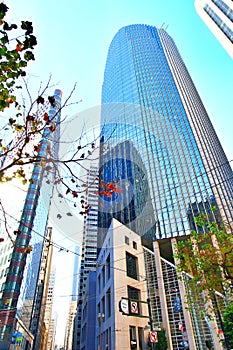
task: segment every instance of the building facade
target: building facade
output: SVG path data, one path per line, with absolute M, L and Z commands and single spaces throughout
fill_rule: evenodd
M 53 191 L 53 172 L 46 174 L 44 167 L 36 163 L 33 168 L 31 178 L 32 180 L 29 185 L 21 216 L 19 219 L 18 233 L 14 242 L 14 248 L 12 253 L 8 270 L 6 276 L 6 280 L 2 287 L 2 296 L 0 304 L 1 328 L 1 335 L 0 350 L 8 349 L 12 334 L 14 333 L 17 319 L 20 319 L 28 330 L 30 329 L 33 311 L 33 306 L 36 295 L 36 291 L 41 261 L 42 252 L 47 230 L 47 224 L 50 204 Z M 44 129 L 40 145 L 39 156 L 44 157 L 48 156 L 47 148 L 50 147 L 51 153 L 56 158 L 58 153 L 60 131 L 60 120 L 61 90 L 55 90 L 54 96 L 56 105 L 46 110 L 57 125 L 56 131 L 52 135 L 48 127 Z M 32 345 L 27 339 L 22 339 L 21 347 L 30 349 Z
M 172 39 L 165 30 L 145 25 L 132 25 L 120 29 L 113 39 L 109 49 L 105 70 L 102 92 L 102 124 L 104 128 L 102 139 L 103 146 L 107 141 L 109 152 L 102 152 L 100 170 L 100 182 L 117 184 L 120 190 L 117 194 L 100 196 L 100 232 L 98 236 L 100 246 L 110 221 L 108 217 L 114 217 L 143 236 L 153 229 L 155 234 L 149 235 L 150 240 L 188 235 L 193 228 L 198 229 L 192 219 L 200 212 L 206 213 L 210 220 L 220 218 L 232 225 L 232 195 L 233 191 L 232 170 L 201 100 L 184 63 Z M 152 205 L 153 213 L 146 208 Z M 128 165 L 134 163 L 134 169 Z M 217 211 L 210 210 L 214 206 Z M 119 211 L 123 214 L 120 219 Z M 139 210 L 135 211 L 135 204 Z M 135 157 L 136 152 L 139 156 Z
M 46 333 L 45 317 L 47 317 L 47 313 L 48 301 L 50 304 L 50 310 L 52 310 L 53 296 L 53 289 L 51 283 L 52 278 L 51 277 L 51 267 L 53 251 L 52 238 L 52 229 L 53 228 L 49 227 L 44 241 L 42 254 L 40 264 L 39 272 L 34 300 L 33 305 L 33 309 L 30 322 L 30 330 L 34 337 L 33 350 L 40 350 L 41 348 L 42 340 Z
M 187 308 L 185 301 L 186 290 L 184 280 L 180 278 L 175 265 L 170 262 L 169 255 L 175 247 L 175 239 L 165 239 L 154 242 L 153 250 L 144 247 L 140 236 L 118 221 L 113 219 L 99 254 L 97 262 L 96 311 L 95 318 L 97 322 L 96 331 L 96 342 L 95 347 L 86 347 L 87 350 L 96 348 L 100 350 L 133 349 L 140 350 L 151 349 L 150 334 L 151 329 L 156 332 L 158 343 L 155 348 L 164 349 L 222 349 L 222 345 L 217 335 L 218 331 L 218 321 L 217 316 L 210 320 L 205 313 L 205 307 L 201 298 L 194 308 Z M 169 261 L 161 256 L 166 255 Z M 165 340 L 164 347 L 160 343 Z M 89 320 L 93 322 L 93 317 Z
M 130 25 L 119 30 L 113 39 L 109 48 L 106 64 L 102 92 L 102 109 L 101 122 L 104 129 L 101 140 L 100 153 L 100 167 L 98 241 L 98 259 L 103 253 L 103 248 L 114 218 L 140 236 L 144 247 L 145 273 L 148 281 L 147 292 L 151 300 L 153 319 L 153 328 L 165 328 L 169 349 L 187 348 L 192 349 L 206 349 L 207 345 L 218 349 L 223 348 L 216 335 L 221 329 L 217 317 L 211 325 L 203 318 L 198 308 L 187 314 L 184 304 L 185 286 L 179 283 L 175 268 L 174 247 L 175 241 L 189 235 L 193 229 L 199 232 L 199 228 L 196 224 L 195 217 L 200 213 L 205 214 L 209 221 L 225 222 L 232 226 L 233 212 L 232 207 L 233 185 L 233 173 L 213 126 L 174 41 L 165 30 L 146 25 Z M 156 281 L 149 283 L 149 271 Z M 143 349 L 144 345 L 140 345 L 138 340 L 136 349 Z M 104 339 L 97 339 L 100 345 Z M 113 338 L 118 333 L 115 329 Z M 97 273 L 97 289 L 99 284 Z M 114 245 L 113 250 L 119 248 Z M 203 306 L 200 301 L 200 310 Z
M 83 303 L 84 297 L 86 291 L 88 275 L 90 271 L 95 271 L 96 267 L 97 245 L 98 214 L 98 197 L 95 192 L 98 190 L 98 166 L 94 162 L 90 165 L 86 175 L 85 182 L 87 190 L 83 195 L 81 200 L 82 208 L 83 213 L 85 211 L 85 207 L 89 207 L 88 211 L 84 216 L 83 233 L 81 253 L 81 259 L 79 273 L 78 293 L 77 304 L 77 313 L 75 317 L 74 323 L 73 338 L 73 350 L 80 349 L 81 344 L 82 332 L 83 331 L 82 326 Z
M 103 350 L 130 349 L 148 349 L 148 327 L 149 317 L 147 299 L 148 298 L 146 276 L 143 252 L 143 247 L 141 243 L 141 237 L 118 221 L 113 219 L 98 256 L 97 265 L 96 312 L 95 318 L 97 323 L 96 332 L 96 342 L 95 349 Z
M 80 255 L 80 247 L 76 245 L 75 249 L 74 262 L 73 274 L 72 289 L 72 295 L 71 300 L 69 306 L 69 311 L 67 319 L 65 335 L 64 346 L 64 350 L 71 350 L 72 348 L 73 341 L 74 323 L 74 319 L 76 315 L 77 310 L 78 290 L 79 275 Z
M 195 6 L 196 10 L 199 15 L 221 44 L 233 59 L 233 4 L 231 0 L 195 0 Z
M 82 327 L 80 343 L 80 350 L 90 350 L 95 349 L 95 345 L 96 325 L 97 321 L 96 314 L 96 271 L 90 270 L 87 277 L 85 291 L 83 295 L 82 306 Z

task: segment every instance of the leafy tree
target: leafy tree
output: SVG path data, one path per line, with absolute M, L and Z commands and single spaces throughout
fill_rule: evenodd
M 225 336 L 226 334 L 228 341 L 230 347 L 233 348 L 233 302 L 230 302 L 225 311 L 223 315 L 223 320 Z
M 3 111 L 14 103 L 17 108 L 18 104 L 15 93 L 15 89 L 23 88 L 19 85 L 16 85 L 18 78 L 22 77 L 26 75 L 25 69 L 30 61 L 34 60 L 33 48 L 38 44 L 36 38 L 33 34 L 33 29 L 32 22 L 26 21 L 22 21 L 20 27 L 15 24 L 9 24 L 5 19 L 8 8 L 4 3 L 0 3 L 0 24 L 1 28 L 0 49 L 0 64 L 1 68 L 0 87 L 0 111 Z M 9 119 L 9 124 L 17 129 L 17 122 Z M 16 38 L 14 36 L 16 31 Z
M 168 346 L 166 335 L 166 332 L 164 328 L 162 328 L 161 331 L 158 331 L 158 343 L 156 343 L 156 350 L 165 350 L 169 347 Z
M 185 278 L 189 291 L 187 303 L 191 303 L 198 299 L 202 295 L 206 303 L 211 300 L 215 304 L 216 300 L 215 293 L 219 292 L 230 298 L 232 297 L 232 293 L 231 288 L 233 284 L 233 251 L 232 230 L 229 225 L 225 225 L 214 222 L 209 222 L 205 214 L 200 214 L 195 220 L 202 233 L 192 231 L 189 237 L 185 237 L 182 239 L 178 239 L 177 245 L 176 247 L 177 251 L 175 255 L 177 259 L 177 267 L 179 272 L 186 273 Z M 188 273 L 191 277 L 186 277 Z

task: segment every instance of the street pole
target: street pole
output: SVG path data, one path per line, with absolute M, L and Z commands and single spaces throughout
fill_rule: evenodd
M 148 306 L 149 320 L 150 330 L 152 333 L 153 329 L 153 324 L 152 313 L 151 309 L 150 298 L 148 298 L 147 301 Z M 152 347 L 153 350 L 157 349 L 156 348 L 155 343 L 151 343 Z

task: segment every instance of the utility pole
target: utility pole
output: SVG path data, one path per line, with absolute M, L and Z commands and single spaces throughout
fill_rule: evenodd
M 148 306 L 149 322 L 148 322 L 150 326 L 150 331 L 153 332 L 153 324 L 152 313 L 151 309 L 150 298 L 148 298 L 147 301 Z M 156 349 L 156 347 L 155 343 L 151 342 L 152 348 L 154 350 Z

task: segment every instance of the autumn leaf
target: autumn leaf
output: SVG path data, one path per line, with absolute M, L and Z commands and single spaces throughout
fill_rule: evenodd
M 49 122 L 49 117 L 48 113 L 44 113 L 43 119 L 47 122 Z
M 51 132 L 53 132 L 57 129 L 56 128 L 55 124 L 52 124 L 49 128 Z
M 117 187 L 116 186 L 115 192 L 119 194 L 124 192 L 123 191 L 123 190 Z
M 17 45 L 15 50 L 18 52 L 20 52 L 22 49 L 23 44 L 21 43 Z
M 36 145 L 34 147 L 34 151 L 38 153 L 39 153 L 41 148 L 41 144 Z

